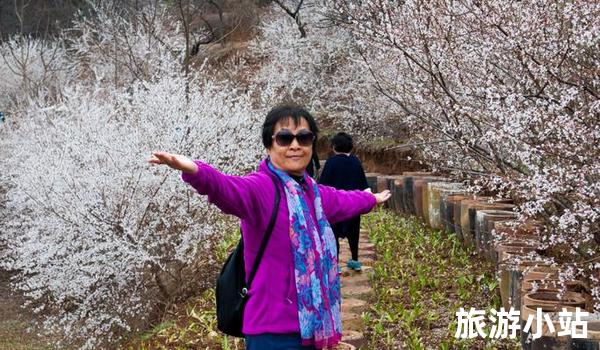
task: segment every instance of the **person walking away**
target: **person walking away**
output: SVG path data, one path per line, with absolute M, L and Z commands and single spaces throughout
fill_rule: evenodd
M 355 190 L 365 190 L 368 186 L 364 170 L 360 161 L 355 155 L 351 154 L 353 147 L 353 140 L 351 136 L 344 132 L 339 132 L 331 139 L 332 149 L 335 154 L 326 161 L 319 179 L 320 184 L 333 187 L 337 189 L 350 191 Z M 332 224 L 332 228 L 336 239 L 339 260 L 339 238 L 347 238 L 348 240 L 351 252 L 351 259 L 347 263 L 347 268 L 357 271 L 362 270 L 362 265 L 359 261 L 358 254 L 360 226 L 360 214 L 347 220 Z M 338 272 L 342 271 L 338 266 Z M 337 265 L 341 267 L 341 262 Z

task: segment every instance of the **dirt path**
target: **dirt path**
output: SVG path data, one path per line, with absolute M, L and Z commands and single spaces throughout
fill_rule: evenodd
M 347 269 L 346 264 L 351 257 L 349 247 L 346 240 L 340 240 L 340 263 L 343 268 L 341 281 L 342 301 L 342 308 L 343 342 L 337 349 L 351 350 L 359 348 L 366 342 L 363 334 L 365 326 L 360 314 L 367 308 L 367 299 L 372 290 L 369 279 L 369 275 L 372 270 L 373 259 L 375 255 L 373 244 L 369 242 L 367 231 L 361 230 L 361 234 L 359 246 L 359 261 L 363 264 L 362 271 L 358 272 Z
M 32 315 L 28 315 L 26 311 L 20 307 L 24 304 L 21 296 L 14 293 L 10 286 L 10 278 L 14 275 L 4 270 L 0 269 L 0 350 L 33 350 L 50 349 L 53 347 L 48 344 L 49 340 L 39 337 L 26 331 L 33 323 L 33 319 Z M 5 205 L 6 201 L 6 189 L 0 185 L 0 227 L 2 227 L 3 220 L 7 220 L 9 216 Z M 5 249 L 0 243 L 0 253 L 2 253 L 1 249 Z
M 47 341 L 33 334 L 28 333 L 27 329 L 32 323 L 32 318 L 26 316 L 24 311 L 20 306 L 22 303 L 22 299 L 11 291 L 9 284 L 11 275 L 7 271 L 0 270 L 0 349 L 21 350 L 32 350 L 51 349 L 52 347 L 47 344 Z

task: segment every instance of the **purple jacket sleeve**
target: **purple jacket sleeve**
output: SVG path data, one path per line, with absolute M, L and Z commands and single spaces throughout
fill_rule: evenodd
M 347 220 L 356 216 L 370 212 L 376 206 L 376 200 L 373 194 L 358 190 L 348 191 L 335 189 L 335 188 L 323 185 L 318 185 L 322 200 L 322 204 L 325 215 L 330 223 L 334 223 Z
M 189 184 L 200 194 L 208 196 L 208 201 L 216 206 L 222 211 L 227 214 L 231 214 L 243 219 L 247 219 L 252 211 L 255 196 L 252 195 L 252 188 L 256 188 L 255 182 L 252 175 L 242 177 L 238 176 L 225 175 L 209 165 L 198 160 L 194 160 L 198 167 L 198 171 L 193 174 L 182 173 L 181 177 L 183 181 Z

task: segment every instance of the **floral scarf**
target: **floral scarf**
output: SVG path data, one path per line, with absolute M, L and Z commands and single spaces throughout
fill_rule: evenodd
M 308 185 L 312 187 L 315 199 L 314 204 L 317 223 L 311 214 L 310 208 L 303 195 L 305 189 L 284 171 L 277 169 L 268 160 L 268 166 L 278 177 L 284 186 L 289 213 L 291 247 L 295 265 L 295 280 L 298 297 L 298 311 L 301 337 L 303 345 L 312 345 L 318 348 L 332 347 L 340 341 L 342 336 L 341 321 L 341 312 L 340 281 L 337 269 L 337 249 L 333 232 L 323 212 L 320 193 L 316 182 L 305 173 L 304 179 Z

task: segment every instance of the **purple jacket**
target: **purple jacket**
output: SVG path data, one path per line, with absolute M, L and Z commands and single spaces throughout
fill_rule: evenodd
M 294 264 L 289 233 L 289 212 L 282 184 L 277 180 L 281 199 L 274 228 L 249 293 L 249 299 L 246 305 L 244 314 L 243 333 L 247 335 L 254 335 L 266 333 L 300 333 L 297 306 L 297 293 L 294 278 Z M 270 177 L 277 176 L 268 169 L 266 161 L 262 160 L 258 171 L 242 177 L 226 175 L 197 159 L 198 171 L 194 174 L 182 174 L 182 179 L 193 187 L 198 193 L 208 196 L 208 200 L 227 214 L 240 217 L 244 243 L 244 257 L 247 276 L 255 258 L 272 212 L 275 198 L 275 188 Z M 321 196 L 324 213 L 330 223 L 343 221 L 360 214 L 368 213 L 376 204 L 376 199 L 372 194 L 361 191 L 345 191 L 322 185 L 318 185 Z M 304 184 L 308 198 L 304 198 L 311 208 L 312 215 L 316 219 L 314 208 L 314 192 Z

